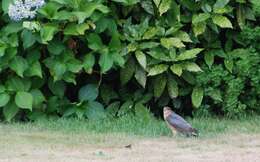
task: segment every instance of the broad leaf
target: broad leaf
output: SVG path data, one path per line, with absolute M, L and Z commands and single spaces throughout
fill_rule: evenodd
M 88 102 L 87 107 L 86 113 L 85 113 L 88 119 L 91 120 L 98 120 L 106 118 L 106 113 L 104 109 L 103 105 L 98 102 L 93 101 L 89 101 L 91 102 Z
M 140 85 L 141 85 L 144 89 L 146 85 L 147 77 L 146 72 L 140 67 L 138 66 L 135 73 L 135 78 Z
M 201 68 L 195 63 L 189 62 L 190 63 L 185 63 L 184 66 L 187 71 L 194 72 L 202 72 Z
M 187 50 L 179 55 L 177 56 L 176 60 L 179 61 L 186 60 L 194 58 L 202 51 L 204 50 L 200 48 L 193 48 L 195 49 Z
M 45 24 L 47 25 L 43 25 L 43 27 L 42 27 L 40 32 L 41 38 L 43 43 L 47 44 L 48 41 L 52 40 L 55 34 L 58 30 L 58 26 L 53 24 Z
M 195 87 L 193 90 L 192 95 L 192 102 L 193 106 L 197 108 L 201 105 L 203 98 L 204 93 L 203 89 L 199 87 Z
M 120 77 L 121 85 L 124 85 L 129 82 L 129 80 L 133 77 L 135 70 L 135 66 L 136 66 L 134 61 L 131 57 L 125 65 L 125 67 L 121 68 L 120 73 Z
M 25 70 L 29 67 L 27 62 L 24 58 L 20 56 L 16 56 L 12 61 L 10 64 L 10 68 L 18 74 L 16 75 L 20 75 L 18 76 L 23 77 L 23 74 Z
M 32 111 L 33 99 L 33 98 L 32 94 L 24 91 L 18 91 L 16 94 L 15 98 L 15 102 L 18 107 L 24 109 L 28 109 Z
M 195 24 L 199 23 L 204 22 L 208 19 L 210 18 L 210 14 L 208 13 L 201 13 L 197 15 L 193 15 L 192 20 L 192 24 Z
M 161 96 L 164 91 L 166 86 L 167 80 L 166 76 L 164 74 L 160 74 L 162 75 L 157 76 L 154 81 L 153 84 L 154 96 L 158 98 Z
M 206 52 L 204 55 L 204 59 L 207 65 L 210 67 L 213 65 L 214 61 L 214 55 L 210 52 Z
M 214 15 L 212 18 L 214 23 L 222 28 L 233 28 L 232 24 L 228 18 L 224 16 L 220 15 Z
M 113 65 L 113 61 L 112 54 L 107 52 L 103 53 L 102 53 L 99 60 L 99 65 L 101 68 L 101 72 L 104 73 L 111 69 Z
M 78 96 L 80 101 L 82 102 L 83 101 L 93 101 L 97 98 L 98 94 L 98 89 L 97 85 L 92 84 L 88 84 L 80 88 Z
M 173 73 L 179 76 L 181 76 L 183 71 L 183 68 L 181 64 L 175 64 L 170 67 L 170 68 Z
M 168 49 L 172 48 L 173 47 L 181 48 L 186 46 L 182 43 L 181 39 L 177 38 L 162 38 L 161 41 L 161 45 Z
M 137 59 L 137 60 L 141 66 L 142 66 L 145 70 L 146 68 L 147 63 L 146 56 L 142 51 L 137 51 L 136 50 L 135 55 Z
M 172 0 L 161 0 L 160 7 L 159 5 L 159 10 L 160 16 L 169 10 L 171 6 Z
M 227 68 L 230 73 L 232 73 L 234 64 L 233 60 L 229 59 L 225 59 L 224 62 L 225 67 Z
M 173 77 L 169 76 L 168 75 L 167 85 L 168 93 L 169 95 L 172 99 L 178 97 L 179 93 L 178 83 L 175 81 Z
M 90 54 L 86 54 L 84 57 L 83 62 L 83 66 L 85 71 L 90 74 L 92 73 L 94 64 L 95 64 L 95 58 L 93 54 L 91 52 Z
M 160 65 L 156 65 L 149 70 L 148 76 L 154 76 L 162 73 L 168 70 L 169 66 L 164 64 L 158 64 Z
M 30 93 L 32 94 L 33 98 L 33 107 L 35 107 L 35 108 L 37 107 L 40 108 L 37 106 L 41 105 L 45 100 L 46 102 L 46 100 L 42 92 L 38 89 L 32 89 Z
M 10 98 L 9 94 L 5 93 L 0 93 L 0 107 L 2 107 L 6 105 L 7 103 L 8 105 L 8 103 L 10 99 Z
M 14 102 L 11 102 L 3 108 L 3 113 L 6 120 L 6 121 L 10 122 L 12 118 L 13 119 L 14 118 L 17 113 L 18 113 L 19 109 L 15 104 Z

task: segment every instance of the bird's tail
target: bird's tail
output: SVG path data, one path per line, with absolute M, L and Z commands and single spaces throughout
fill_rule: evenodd
M 191 135 L 195 137 L 198 137 L 199 135 L 199 133 L 197 129 L 193 128 L 192 127 Z

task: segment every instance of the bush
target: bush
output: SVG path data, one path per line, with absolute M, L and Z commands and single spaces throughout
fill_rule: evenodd
M 238 37 L 241 30 L 254 29 L 257 23 L 258 7 L 252 7 L 252 3 L 257 4 L 258 2 L 247 3 L 242 0 L 237 1 L 221 0 L 202 0 L 198 1 L 186 0 L 179 1 L 165 0 L 95 0 L 50 0 L 37 11 L 37 16 L 32 19 L 23 19 L 17 22 L 11 20 L 8 14 L 8 8 L 12 0 L 3 0 L 1 5 L 0 42 L 0 97 L 1 117 L 8 121 L 14 118 L 25 120 L 32 120 L 47 116 L 75 116 L 79 118 L 100 119 L 110 115 L 119 116 L 129 113 L 136 113 L 136 108 L 145 105 L 158 113 L 162 110 L 157 108 L 172 103 L 177 110 L 191 112 L 194 107 L 200 107 L 203 99 L 205 88 L 200 87 L 204 84 L 195 78 L 197 72 L 201 72 L 201 75 L 213 75 L 215 67 L 220 66 L 228 78 L 222 78 L 227 85 L 226 92 L 232 96 L 223 96 L 223 111 L 229 113 L 236 114 L 244 111 L 249 104 L 256 109 L 255 103 L 245 103 L 237 99 L 244 89 L 248 87 L 246 79 L 251 79 L 256 88 L 260 78 L 253 71 L 257 70 L 254 64 L 247 67 L 250 71 L 242 72 L 242 76 L 236 77 L 239 73 L 229 74 L 248 63 L 244 59 L 233 57 L 231 53 L 237 50 L 246 50 L 254 39 L 248 39 L 248 44 L 242 44 L 245 36 Z M 205 62 L 211 68 L 202 72 L 201 66 Z M 259 59 L 258 49 L 255 50 L 253 58 Z M 250 90 L 250 95 L 257 96 L 256 90 Z M 252 52 L 244 52 L 247 58 L 252 56 Z M 218 89 L 220 85 L 215 85 L 214 89 Z M 232 78 L 232 83 L 226 80 Z M 234 63 L 237 68 L 233 69 Z

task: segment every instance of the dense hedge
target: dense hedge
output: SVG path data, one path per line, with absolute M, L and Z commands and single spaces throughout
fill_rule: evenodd
M 161 111 L 161 107 L 165 105 L 172 105 L 176 111 L 193 112 L 204 115 L 212 112 L 232 117 L 251 112 L 259 112 L 260 78 L 260 65 L 259 46 L 260 30 L 258 24 L 260 4 L 257 0 L 250 1 L 246 0 L 50 0 L 38 10 L 35 18 L 16 21 L 10 19 L 11 15 L 9 5 L 13 4 L 12 0 L 2 0 L 0 15 L 0 117 L 5 120 L 10 121 L 11 119 L 30 120 L 48 116 L 75 116 L 79 118 L 85 117 L 91 119 L 103 118 L 107 116 L 121 116 L 128 113 L 142 113 L 146 105 L 158 115 Z

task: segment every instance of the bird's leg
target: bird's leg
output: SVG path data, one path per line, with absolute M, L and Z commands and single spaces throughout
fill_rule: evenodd
M 173 137 L 176 137 L 177 135 L 177 131 L 175 129 L 171 128 L 172 133 Z

